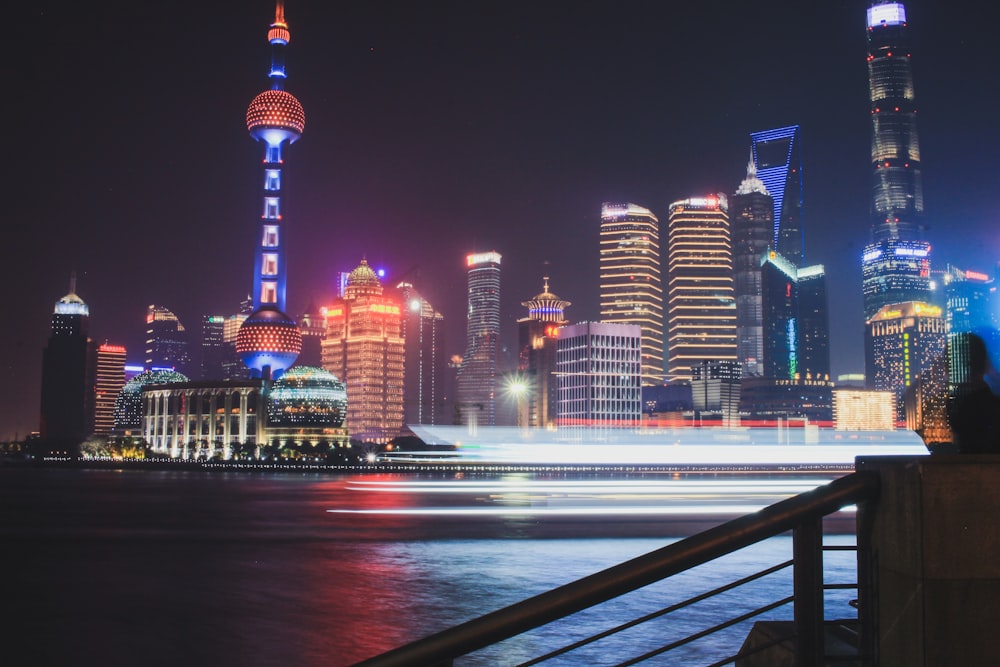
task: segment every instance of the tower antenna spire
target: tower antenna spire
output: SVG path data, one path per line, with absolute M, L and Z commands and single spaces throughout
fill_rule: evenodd
M 274 25 L 286 25 L 284 15 L 284 0 L 277 0 L 276 5 L 275 18 Z

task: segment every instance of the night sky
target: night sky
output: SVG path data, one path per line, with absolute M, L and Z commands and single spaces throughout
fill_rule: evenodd
M 601 201 L 629 200 L 653 209 L 665 227 L 667 206 L 674 200 L 735 189 L 745 174 L 750 132 L 793 124 L 802 125 L 807 262 L 825 264 L 831 292 L 833 374 L 863 371 L 860 254 L 868 238 L 869 135 L 864 2 L 519 2 L 353 2 L 287 0 L 289 89 L 307 112 L 304 137 L 285 153 L 289 315 L 332 299 L 334 274 L 355 267 L 363 256 L 394 278 L 409 277 L 448 320 L 449 354 L 464 348 L 465 253 L 493 248 L 503 253 L 503 336 L 513 344 L 522 301 L 538 293 L 547 273 L 553 291 L 574 303 L 566 313 L 572 320 L 599 319 L 597 241 Z M 141 363 L 145 307 L 154 303 L 174 310 L 189 329 L 198 330 L 202 313 L 231 314 L 250 288 L 262 148 L 247 135 L 243 117 L 250 99 L 267 87 L 269 0 L 234 3 L 30 2 L 9 13 L 3 49 L 6 74 L 3 226 L 8 254 L 0 439 L 37 430 L 41 361 L 54 303 L 67 292 L 71 270 L 78 272 L 78 293 L 90 306 L 92 337 L 128 345 L 130 363 Z M 925 0 L 908 3 L 928 223 L 934 269 L 949 263 L 986 272 L 1000 259 L 997 106 L 995 30 L 972 2 L 957 10 Z

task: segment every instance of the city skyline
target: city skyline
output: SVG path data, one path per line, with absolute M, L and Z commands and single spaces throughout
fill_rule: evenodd
M 744 175 L 750 132 L 797 123 L 802 133 L 806 262 L 825 264 L 831 287 L 833 373 L 863 370 L 860 251 L 868 241 L 869 159 L 864 2 L 812 7 L 772 2 L 715 13 L 708 7 L 667 8 L 655 3 L 481 7 L 454 5 L 346 8 L 294 0 L 286 9 L 295 40 L 291 69 L 299 96 L 310 111 L 308 135 L 290 164 L 289 316 L 298 317 L 311 299 L 324 304 L 333 294 L 333 277 L 363 256 L 390 270 L 387 282 L 408 276 L 447 319 L 449 354 L 462 351 L 463 256 L 496 247 L 511 268 L 504 273 L 501 336 L 512 349 L 519 307 L 546 274 L 574 304 L 573 321 L 598 319 L 597 239 L 600 201 L 636 201 L 664 220 L 668 202 L 697 193 L 733 192 Z M 7 351 L 0 437 L 37 429 L 38 371 L 52 308 L 73 269 L 79 274 L 78 292 L 91 309 L 93 338 L 126 342 L 131 362 L 138 359 L 143 312 L 149 303 L 163 304 L 191 327 L 208 313 L 233 311 L 250 290 L 245 269 L 259 168 L 259 146 L 247 139 L 241 123 L 247 99 L 258 91 L 268 54 L 259 47 L 260 24 L 274 16 L 272 1 L 242 8 L 201 8 L 196 21 L 179 10 L 121 4 L 34 11 L 9 47 L 29 56 L 13 81 L 35 105 L 31 130 L 13 137 L 19 162 L 7 181 L 22 186 L 10 209 L 16 273 L 28 287 L 16 290 L 11 301 L 18 316 L 4 336 Z M 999 205 L 987 195 L 998 172 L 979 158 L 995 149 L 989 100 L 956 108 L 990 73 L 984 26 L 957 22 L 945 8 L 909 1 L 928 229 L 936 271 L 949 262 L 989 273 L 1000 252 L 989 230 Z M 743 68 L 747 53 L 759 62 Z

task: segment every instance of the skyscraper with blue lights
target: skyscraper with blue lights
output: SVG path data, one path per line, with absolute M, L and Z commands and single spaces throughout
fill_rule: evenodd
M 797 266 L 801 266 L 804 260 L 804 235 L 802 223 L 803 196 L 802 163 L 800 143 L 800 129 L 797 125 L 750 133 L 752 156 L 757 175 L 773 199 L 773 249 Z
M 920 238 L 924 210 L 919 143 L 916 124 L 916 111 L 906 12 L 903 3 L 881 1 L 871 4 L 867 11 L 867 62 L 870 98 L 872 195 L 870 213 L 872 240 L 864 249 L 862 261 L 865 318 L 870 320 L 883 306 L 911 301 L 930 302 L 930 244 Z
M 286 280 L 283 198 L 284 163 L 282 155 L 284 147 L 298 141 L 304 129 L 304 111 L 298 100 L 283 89 L 286 77 L 284 52 L 291 36 L 285 21 L 283 0 L 278 0 L 274 22 L 269 26 L 268 39 L 271 46 L 270 88 L 256 96 L 250 104 L 246 116 L 247 128 L 252 138 L 265 144 L 262 171 L 262 196 L 253 273 L 253 311 L 240 328 L 236 342 L 237 351 L 253 377 L 276 378 L 296 361 L 302 345 L 301 333 L 294 320 L 285 314 Z

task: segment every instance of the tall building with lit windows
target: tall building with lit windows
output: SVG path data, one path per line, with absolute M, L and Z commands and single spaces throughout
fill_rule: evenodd
M 466 259 L 468 271 L 468 295 L 466 348 L 458 371 L 456 405 L 457 416 L 463 424 L 495 425 L 496 421 L 497 367 L 499 344 L 500 320 L 500 298 L 501 254 L 495 251 L 469 254 Z
M 353 438 L 370 442 L 385 443 L 399 435 L 403 425 L 404 365 L 405 351 L 401 328 L 401 308 L 398 300 L 385 294 L 379 278 L 365 259 L 350 273 L 343 297 L 326 308 L 327 332 L 321 343 L 323 368 L 332 373 L 345 384 L 347 395 L 346 427 Z
M 89 334 L 89 308 L 77 294 L 74 274 L 70 282 L 70 291 L 56 303 L 51 320 L 51 335 L 43 352 L 40 412 L 40 436 L 50 450 L 72 453 L 91 431 L 93 424 L 94 349 Z
M 758 175 L 773 199 L 773 219 L 772 248 L 797 266 L 803 265 L 804 257 L 804 236 L 802 220 L 803 202 L 803 188 L 800 128 L 796 125 L 751 133 L 752 158 Z
M 182 374 L 190 375 L 191 359 L 188 332 L 177 316 L 167 308 L 151 304 L 147 308 L 145 337 L 145 365 L 146 369 L 161 368 L 171 368 Z
M 599 267 L 600 271 L 600 305 L 602 322 L 639 325 L 642 333 L 642 386 L 662 385 L 664 380 L 663 311 L 663 291 L 661 282 L 659 221 L 650 210 L 632 203 L 603 203 L 601 215 Z
M 906 417 L 903 399 L 905 391 L 922 376 L 926 377 L 923 393 L 928 396 L 945 396 L 947 391 L 946 366 L 938 362 L 944 359 L 946 351 L 946 324 L 941 308 L 924 302 L 907 302 L 883 307 L 866 325 L 866 357 L 867 379 L 871 388 L 880 391 L 892 391 L 895 396 L 897 421 L 902 422 Z
M 930 277 L 930 246 L 922 237 L 924 207 L 920 150 L 916 120 L 916 109 L 906 13 L 903 3 L 881 1 L 871 4 L 867 10 L 867 58 L 871 127 L 871 197 L 870 216 L 872 240 L 864 249 L 862 261 L 865 318 L 872 318 L 883 306 L 911 301 L 929 301 L 931 296 Z
M 761 264 L 769 249 L 773 248 L 773 230 L 774 202 L 762 180 L 758 176 L 752 156 L 747 167 L 747 176 L 729 199 L 729 212 L 733 259 L 735 300 L 736 304 L 737 352 L 743 378 L 758 377 L 764 374 L 763 356 L 764 342 L 762 313 Z
M 302 345 L 302 337 L 296 322 L 286 315 L 285 212 L 283 193 L 285 177 L 284 149 L 302 136 L 305 120 L 304 111 L 298 100 L 285 90 L 285 49 L 291 37 L 284 15 L 284 1 L 278 0 L 274 19 L 269 28 L 267 38 L 271 47 L 270 88 L 256 96 L 249 105 L 246 115 L 247 128 L 252 138 L 264 144 L 260 182 L 262 190 L 253 273 L 253 311 L 242 324 L 237 337 L 236 350 L 254 378 L 275 379 L 295 362 Z
M 408 281 L 397 285 L 402 300 L 402 335 L 405 347 L 404 420 L 406 424 L 451 424 L 444 411 L 445 385 L 444 376 L 446 365 L 444 342 L 444 318 Z
M 556 354 L 560 328 L 568 323 L 564 316 L 564 310 L 572 304 L 549 291 L 549 278 L 544 276 L 542 292 L 521 304 L 528 309 L 528 316 L 518 320 L 518 342 L 519 350 L 518 371 L 523 382 L 523 396 L 517 396 L 518 424 L 536 428 L 544 428 L 554 426 L 556 422 L 558 395 L 558 386 L 556 372 Z
M 119 393 L 125 385 L 125 374 L 126 350 L 125 346 L 111 344 L 106 341 L 97 348 L 94 393 L 94 433 L 101 434 L 108 434 L 114 429 L 115 421 L 115 404 Z
M 641 330 L 639 326 L 604 322 L 584 322 L 565 326 L 560 330 L 556 352 L 556 364 L 558 379 L 557 423 L 561 427 L 599 428 L 608 427 L 636 427 L 640 425 L 642 411 L 641 388 Z
M 667 343 L 669 380 L 691 380 L 693 366 L 706 361 L 737 361 L 736 305 L 734 291 L 732 252 L 727 197 L 721 193 L 714 196 L 691 198 L 674 202 L 669 206 L 667 278 Z

